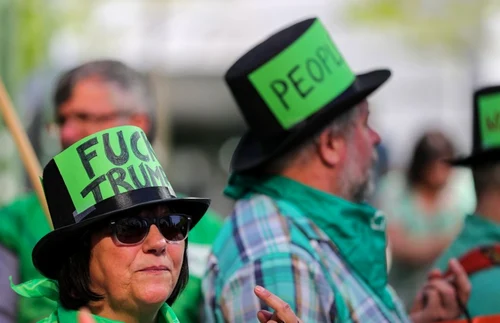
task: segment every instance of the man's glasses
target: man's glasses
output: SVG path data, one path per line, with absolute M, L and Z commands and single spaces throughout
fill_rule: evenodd
M 94 114 L 82 112 L 75 113 L 69 116 L 57 115 L 55 120 L 47 125 L 47 130 L 52 134 L 57 134 L 61 127 L 70 120 L 72 120 L 82 125 L 96 125 L 111 121 L 118 118 L 130 117 L 136 113 L 131 111 L 116 111 L 111 113 L 101 114 Z
M 57 115 L 55 122 L 59 127 L 66 123 L 69 119 L 73 119 L 79 122 L 86 123 L 100 123 L 110 121 L 117 118 L 130 116 L 135 113 L 131 111 L 114 111 L 114 112 L 103 114 L 95 114 L 87 113 L 83 112 L 75 113 L 70 116 Z
M 169 243 L 179 243 L 187 238 L 191 222 L 191 218 L 187 215 L 175 214 L 172 214 L 159 217 L 146 218 L 138 216 L 131 216 L 123 218 L 110 222 L 113 237 L 117 243 L 124 245 L 133 245 L 142 243 L 148 235 L 151 225 L 155 224 L 161 233 Z

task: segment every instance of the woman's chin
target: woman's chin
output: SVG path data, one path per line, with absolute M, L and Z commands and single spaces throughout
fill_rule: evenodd
M 156 304 L 160 305 L 166 302 L 169 297 L 171 293 L 172 289 L 168 288 L 164 285 L 163 289 L 159 286 L 153 287 L 146 287 L 141 290 L 137 292 L 137 298 L 141 300 L 142 303 L 152 305 Z
M 134 292 L 144 303 L 148 304 L 164 303 L 169 297 L 173 290 L 174 286 L 170 275 L 149 275 L 146 277 L 141 277 L 142 279 L 134 282 Z

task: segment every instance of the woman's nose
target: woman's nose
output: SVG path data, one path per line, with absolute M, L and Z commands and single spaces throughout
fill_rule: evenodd
M 149 232 L 146 238 L 143 243 L 143 248 L 145 253 L 149 253 L 160 254 L 165 252 L 167 246 L 167 242 L 165 237 L 161 233 L 156 225 L 151 225 Z

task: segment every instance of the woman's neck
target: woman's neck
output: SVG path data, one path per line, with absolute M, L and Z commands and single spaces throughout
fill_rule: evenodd
M 159 307 L 155 305 L 148 308 L 128 308 L 125 306 L 119 304 L 115 304 L 115 306 L 109 304 L 101 301 L 93 304 L 89 304 L 89 308 L 92 314 L 96 315 L 112 320 L 120 321 L 126 323 L 156 323 L 158 314 L 161 306 Z
M 416 185 L 414 189 L 418 196 L 418 200 L 423 208 L 427 214 L 434 214 L 437 210 L 439 206 L 439 199 L 442 188 L 437 188 L 431 187 L 427 185 Z

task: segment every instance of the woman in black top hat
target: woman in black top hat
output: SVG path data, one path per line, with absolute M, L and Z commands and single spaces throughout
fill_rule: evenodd
M 98 132 L 79 141 L 53 158 L 44 169 L 42 181 L 52 221 L 55 229 L 40 240 L 34 248 L 32 256 L 34 265 L 48 279 L 37 279 L 12 287 L 19 294 L 26 297 L 47 297 L 58 303 L 56 311 L 43 321 L 49 323 L 77 323 L 77 311 L 84 307 L 93 315 L 82 319 L 101 323 L 117 321 L 131 323 L 174 323 L 179 321 L 170 307 L 187 283 L 189 272 L 186 254 L 188 244 L 187 235 L 205 213 L 210 203 L 210 199 L 196 198 L 177 198 L 144 132 L 139 128 L 132 126 L 123 126 Z M 262 311 L 257 316 L 262 323 L 280 318 L 297 321 L 292 311 L 279 299 L 263 289 L 256 289 L 256 295 L 271 307 L 279 309 L 275 314 Z
M 43 186 L 55 230 L 43 237 L 34 248 L 32 256 L 35 267 L 48 279 L 31 281 L 13 287 L 21 296 L 33 297 L 46 296 L 59 303 L 57 309 L 46 322 L 77 322 L 76 310 L 86 306 L 94 315 L 95 321 L 152 322 L 170 323 L 178 321 L 170 306 L 187 283 L 189 273 L 186 254 L 188 233 L 202 217 L 210 204 L 210 199 L 194 198 L 177 198 L 144 132 L 137 127 L 125 126 L 99 132 L 81 140 L 54 157 L 43 170 Z

